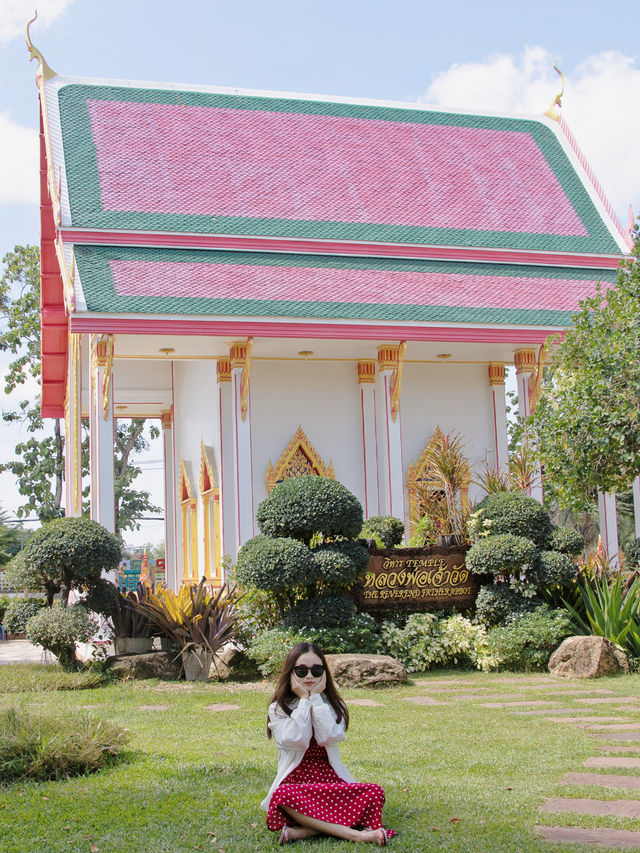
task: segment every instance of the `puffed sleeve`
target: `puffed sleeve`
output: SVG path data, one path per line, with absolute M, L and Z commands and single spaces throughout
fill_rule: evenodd
M 331 705 L 323 699 L 320 694 L 313 694 L 310 699 L 312 724 L 315 738 L 317 743 L 321 746 L 329 746 L 340 742 L 345 739 L 345 731 L 344 718 L 339 724 L 336 720 L 335 712 Z
M 269 726 L 277 746 L 292 749 L 307 749 L 313 732 L 311 717 L 311 703 L 309 699 L 301 698 L 289 717 L 277 703 L 272 703 L 268 709 Z

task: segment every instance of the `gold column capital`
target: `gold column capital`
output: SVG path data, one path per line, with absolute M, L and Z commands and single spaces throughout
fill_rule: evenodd
M 489 386 L 504 385 L 505 379 L 505 367 L 503 363 L 491 362 L 488 366 L 488 376 Z
M 241 342 L 234 342 L 231 344 L 229 361 L 230 365 L 230 369 L 240 368 L 244 368 L 247 355 L 247 344 L 246 340 Z
M 172 428 L 173 422 L 173 409 L 167 410 L 161 410 L 161 425 L 163 430 L 168 430 Z
M 394 370 L 398 365 L 398 353 L 399 347 L 396 345 L 386 345 L 378 347 L 378 366 L 380 370 Z
M 217 361 L 216 365 L 217 383 L 230 382 L 231 380 L 231 358 L 224 358 Z
M 536 367 L 537 363 L 536 351 L 532 349 L 521 349 L 514 352 L 514 361 L 517 374 L 526 373 L 533 373 Z
M 357 365 L 358 375 L 358 380 L 359 384 L 374 383 L 375 381 L 376 367 L 376 362 L 373 360 L 360 360 Z

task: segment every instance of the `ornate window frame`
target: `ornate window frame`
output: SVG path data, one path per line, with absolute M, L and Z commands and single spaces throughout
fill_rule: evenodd
M 270 459 L 266 476 L 267 493 L 271 492 L 279 482 L 290 477 L 293 464 L 298 453 L 302 453 L 308 463 L 309 473 L 336 480 L 332 460 L 327 466 L 308 438 L 300 424 L 297 430 L 278 460 L 274 467 Z
M 220 585 L 222 580 L 221 553 L 221 513 L 220 496 L 213 465 L 209 453 L 210 448 L 205 447 L 203 439 L 201 439 L 201 457 L 199 485 L 203 508 L 204 570 L 205 578 L 215 585 Z
M 178 501 L 181 505 L 182 519 L 182 556 L 183 560 L 182 575 L 182 583 L 197 583 L 198 575 L 198 547 L 197 524 L 197 500 L 189 478 L 184 460 L 181 453 L 179 462 L 180 472 L 178 491 Z

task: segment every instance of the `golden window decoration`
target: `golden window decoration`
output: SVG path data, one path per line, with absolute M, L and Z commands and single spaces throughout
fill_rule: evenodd
M 181 506 L 182 520 L 182 554 L 183 570 L 182 575 L 183 583 L 193 583 L 197 581 L 198 573 L 197 507 L 197 498 L 192 487 L 185 462 L 180 455 L 180 475 L 178 493 L 178 499 Z
M 201 439 L 201 460 L 199 485 L 203 506 L 204 530 L 204 574 L 206 579 L 211 582 L 212 586 L 219 586 L 221 582 L 221 517 L 220 494 L 212 462 L 213 452 L 212 448 L 206 447 Z
M 267 490 L 269 494 L 276 485 L 286 479 L 303 475 L 321 476 L 335 479 L 335 475 L 332 462 L 326 465 L 307 437 L 300 425 L 295 434 L 283 452 L 275 466 L 269 461 L 266 479 Z

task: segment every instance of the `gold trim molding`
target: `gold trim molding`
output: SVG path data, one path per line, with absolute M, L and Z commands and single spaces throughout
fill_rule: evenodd
M 522 373 L 531 373 L 534 371 L 537 362 L 535 349 L 522 349 L 514 352 L 514 362 L 516 367 L 516 371 L 518 375 Z
M 375 383 L 376 367 L 376 362 L 373 360 L 361 360 L 357 362 L 358 378 L 358 383 L 360 384 Z
M 505 371 L 505 367 L 503 363 L 490 362 L 488 366 L 488 376 L 489 386 L 504 385 L 506 372 Z
M 295 434 L 279 458 L 275 466 L 269 461 L 266 478 L 266 486 L 269 494 L 280 481 L 290 477 L 292 469 L 305 468 L 307 474 L 321 476 L 336 480 L 332 460 L 327 466 L 309 440 L 300 425 Z
M 231 382 L 231 359 L 228 358 L 217 359 L 216 366 L 217 383 Z

